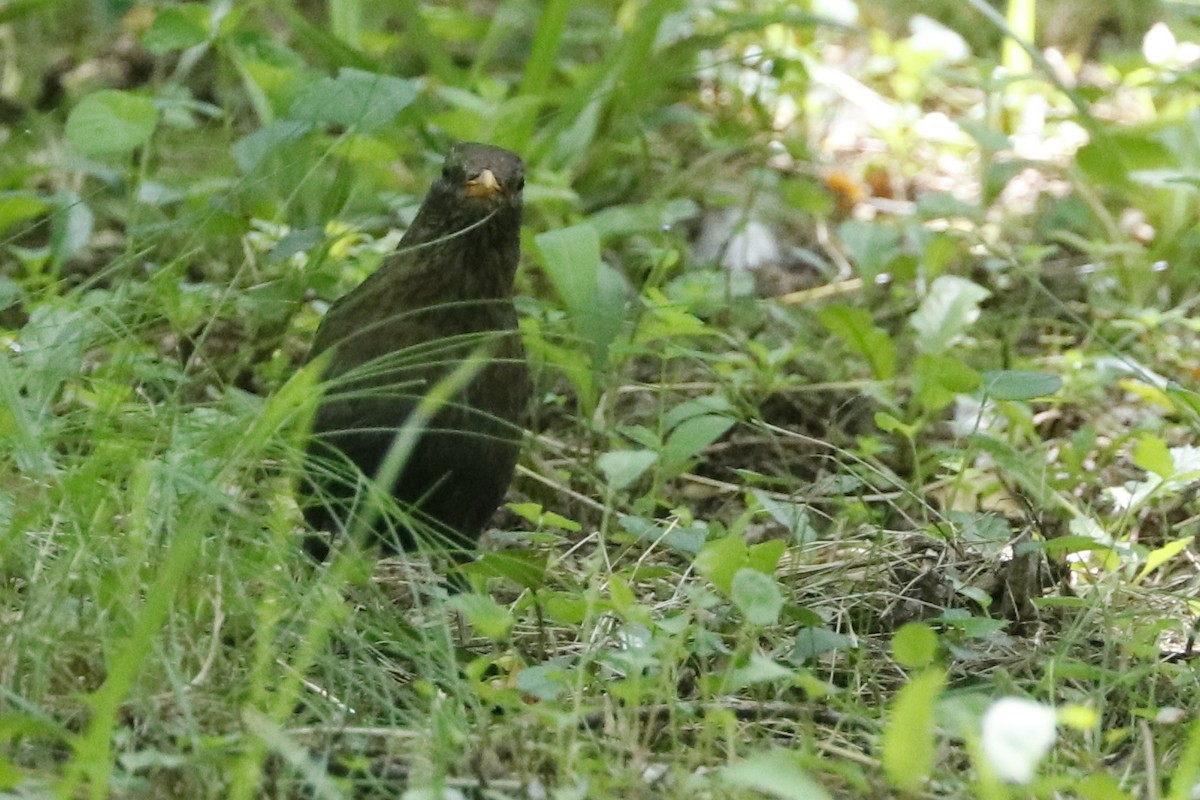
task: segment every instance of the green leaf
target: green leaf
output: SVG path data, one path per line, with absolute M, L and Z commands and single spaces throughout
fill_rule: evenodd
M 897 662 L 906 667 L 922 667 L 931 664 L 937 653 L 938 643 L 937 634 L 927 624 L 913 622 L 903 625 L 892 638 L 892 651 Z
M 49 202 L 42 198 L 27 192 L 2 192 L 0 196 L 0 232 L 20 222 L 36 218 L 48 212 L 51 207 Z
M 983 372 L 984 392 L 994 400 L 1027 400 L 1054 395 L 1062 386 L 1061 377 L 1052 374 L 1029 371 L 1011 370 L 1000 370 Z
M 292 105 L 288 116 L 293 120 L 321 124 L 332 124 L 364 131 L 374 130 L 389 124 L 399 112 L 410 105 L 419 94 L 415 81 L 343 67 L 336 78 L 325 78 L 310 85 L 303 90 Z
M 1174 476 L 1176 471 L 1175 463 L 1166 443 L 1162 438 L 1147 433 L 1140 436 L 1134 446 L 1133 451 L 1134 464 L 1140 468 L 1157 475 L 1165 480 Z
M 675 524 L 668 527 L 656 524 L 652 520 L 627 514 L 618 517 L 621 528 L 639 540 L 669 547 L 693 556 L 699 552 L 706 542 L 705 531 L 696 527 L 681 527 Z
M 658 458 L 658 454 L 650 450 L 615 450 L 604 453 L 598 457 L 597 464 L 614 490 L 622 490 L 633 484 Z
M 981 383 L 981 376 L 955 356 L 936 354 L 926 354 L 917 357 L 914 366 L 914 380 L 917 398 L 924 409 L 931 411 L 938 411 L 953 403 L 958 395 L 975 391 Z
M 744 568 L 735 573 L 731 586 L 731 599 L 750 624 L 761 627 L 769 626 L 776 623 L 783 604 L 783 599 L 777 583 L 774 578 L 755 569 Z
M 699 215 L 699 206 L 690 198 L 676 198 L 670 200 L 653 203 L 641 203 L 626 205 L 610 206 L 589 216 L 586 221 L 595 229 L 602 240 L 639 234 L 659 234 L 664 228 Z
M 500 551 L 491 551 L 483 553 L 480 557 L 458 568 L 464 575 L 488 578 L 495 577 L 502 578 L 529 589 L 539 589 L 545 586 L 545 580 L 548 557 L 546 551 L 510 548 Z
M 750 494 L 761 507 L 765 511 L 777 522 L 791 533 L 794 543 L 802 546 L 817 539 L 818 533 L 809 520 L 808 504 L 779 501 L 773 498 L 768 493 L 755 490 L 751 490 Z
M 731 680 L 732 688 L 740 688 L 765 683 L 780 683 L 791 684 L 795 677 L 794 671 L 758 653 L 752 653 L 747 663 L 735 670 Z
M 550 665 L 536 665 L 520 670 L 516 676 L 516 688 L 526 695 L 532 696 L 544 701 L 552 701 L 563 695 L 572 685 L 569 673 L 562 666 Z
M 238 140 L 232 147 L 234 159 L 240 169 L 244 172 L 250 172 L 282 145 L 299 138 L 312 129 L 311 123 L 292 120 L 284 120 L 266 126 Z
M 173 51 L 186 49 L 203 43 L 208 40 L 211 23 L 210 9 L 204 4 L 189 4 L 166 7 L 157 13 L 152 24 L 143 36 L 143 44 L 152 54 L 161 55 Z
M 513 623 L 513 619 L 509 610 L 501 606 L 489 595 L 472 593 L 456 595 L 447 600 L 447 605 L 459 611 L 479 634 L 494 641 L 500 640 L 506 636 Z
M 880 328 L 874 326 L 872 318 L 866 310 L 845 305 L 833 305 L 822 309 L 818 315 L 821 322 L 829 331 L 843 340 L 849 346 L 867 360 L 876 378 L 880 380 L 887 380 L 895 376 L 896 356 L 895 347 L 890 336 Z
M 581 224 L 537 234 L 534 240 L 552 284 L 567 308 L 573 329 L 590 345 L 592 366 L 597 369 L 606 362 L 609 347 L 620 331 L 624 321 L 625 299 L 627 288 L 621 275 L 601 260 L 599 235 L 591 225 Z
M 978 206 L 966 203 L 958 199 L 948 192 L 932 192 L 921 197 L 917 204 L 916 210 L 918 218 L 923 220 L 962 217 L 969 219 L 980 219 L 980 210 Z
M 593 226 L 582 224 L 545 232 L 535 236 L 535 242 L 542 256 L 549 277 L 559 295 L 569 307 L 584 308 L 597 298 L 597 276 L 601 264 L 599 235 Z
M 898 432 L 909 439 L 914 439 L 918 430 L 917 426 L 905 424 L 889 412 L 881 411 L 877 411 L 874 415 L 874 422 L 877 428 L 886 433 Z
M 1147 556 L 1145 564 L 1133 581 L 1135 585 L 1141 583 L 1150 573 L 1188 549 L 1196 537 L 1192 535 L 1169 542 L 1165 545 L 1154 549 Z
M 1096 137 L 1076 153 L 1076 164 L 1097 182 L 1115 188 L 1120 187 L 1127 182 L 1131 170 L 1144 171 L 1178 166 L 1178 157 L 1163 140 L 1160 133 L 1152 133 L 1150 128 L 1135 128 L 1125 131 L 1112 128 L 1106 130 L 1104 137 Z
M 979 317 L 981 302 L 991 294 L 988 290 L 966 279 L 950 275 L 943 275 L 934 280 L 920 306 L 910 318 L 910 324 L 918 333 L 917 345 L 926 353 L 941 353 L 964 334 Z
M 564 592 L 554 592 L 543 598 L 543 608 L 548 618 L 553 621 L 567 626 L 579 626 L 585 621 L 588 615 L 590 606 L 588 599 L 580 595 L 568 594 Z
M 838 236 L 848 251 L 856 273 L 860 277 L 868 281 L 885 271 L 900 249 L 900 233 L 894 229 L 875 222 L 864 222 L 849 220 L 838 226 Z
M 158 123 L 159 114 L 152 101 L 144 97 L 117 90 L 103 90 L 84 97 L 70 113 L 66 126 L 67 139 L 75 150 L 85 156 L 117 155 L 130 152 L 148 142 Z
M 671 432 L 662 450 L 662 459 L 664 471 L 669 475 L 675 475 L 684 470 L 690 460 L 716 441 L 732 427 L 736 420 L 718 415 L 702 415 L 685 420 Z
M 1081 800 L 1133 800 L 1133 796 L 1123 791 L 1115 778 L 1101 773 L 1094 772 L 1084 777 L 1074 788 Z
M 719 774 L 722 781 L 735 787 L 752 791 L 783 800 L 829 800 L 830 796 L 823 786 L 808 776 L 795 752 L 775 750 L 766 753 L 758 754 L 738 763 L 722 768 Z
M 782 539 L 770 539 L 765 541 L 754 544 L 747 549 L 746 566 L 759 571 L 767 575 L 774 575 L 788 544 Z
M 748 564 L 748 547 L 739 536 L 726 536 L 706 544 L 697 555 L 694 563 L 698 572 L 707 578 L 719 589 L 729 594 L 735 574 Z
M 904 791 L 918 792 L 932 771 L 935 753 L 934 740 L 934 708 L 946 681 L 946 675 L 942 670 L 932 669 L 918 675 L 902 688 L 894 700 L 882 743 L 882 762 L 886 776 L 892 785 Z
M 59 193 L 59 208 L 53 218 L 51 234 L 54 265 L 61 265 L 86 245 L 90 239 L 94 226 L 94 216 L 88 204 L 74 191 L 64 190 Z
M 856 644 L 851 637 L 820 627 L 805 627 L 798 631 L 790 657 L 794 662 L 803 663 L 830 652 L 853 649 Z

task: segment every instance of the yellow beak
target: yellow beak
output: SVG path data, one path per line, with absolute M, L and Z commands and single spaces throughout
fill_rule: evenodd
M 483 169 L 478 176 L 467 182 L 466 193 L 468 197 L 477 198 L 489 198 L 502 191 L 502 186 L 491 170 Z

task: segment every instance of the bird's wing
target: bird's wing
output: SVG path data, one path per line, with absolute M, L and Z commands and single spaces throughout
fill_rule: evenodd
M 392 256 L 386 264 L 369 276 L 355 288 L 332 303 L 321 322 L 310 351 L 309 359 L 347 340 L 354 335 L 367 335 L 373 328 L 378 330 L 381 337 L 387 335 L 391 340 L 393 349 L 400 349 L 412 343 L 404 340 L 403 325 L 388 324 L 412 311 L 405 302 L 407 293 L 403 291 L 405 280 L 410 272 L 404 258 L 398 254 Z

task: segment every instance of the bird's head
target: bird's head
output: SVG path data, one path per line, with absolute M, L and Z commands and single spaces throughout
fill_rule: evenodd
M 475 143 L 460 143 L 453 146 L 447 154 L 441 175 L 434 185 L 431 195 L 437 195 L 470 215 L 479 218 L 508 209 L 520 209 L 524 184 L 524 166 L 522 160 L 512 152 L 493 146 Z

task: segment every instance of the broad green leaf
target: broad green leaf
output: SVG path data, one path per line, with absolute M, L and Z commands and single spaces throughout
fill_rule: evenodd
M 696 202 L 688 198 L 676 198 L 656 203 L 640 203 L 629 205 L 609 206 L 587 218 L 587 222 L 595 229 L 602 240 L 639 234 L 658 234 L 665 228 L 684 220 L 696 217 L 700 212 Z
M 541 504 L 531 502 L 523 503 L 514 502 L 506 504 L 506 507 L 525 520 L 539 527 L 556 529 L 574 532 L 579 532 L 583 528 L 579 523 L 555 512 L 546 510 Z
M 740 688 L 757 684 L 774 682 L 790 684 L 795 677 L 794 671 L 783 665 L 758 653 L 752 653 L 747 664 L 735 670 L 731 680 L 732 688 Z
M 767 493 L 756 490 L 751 490 L 750 494 L 759 505 L 774 519 L 792 534 L 794 544 L 803 545 L 815 540 L 819 534 L 811 524 L 808 511 L 809 507 L 806 503 L 780 501 L 773 498 Z
M 94 227 L 94 216 L 89 205 L 73 191 L 65 190 L 59 193 L 59 208 L 54 215 L 52 225 L 52 247 L 54 263 L 60 265 L 87 245 Z
M 935 753 L 934 730 L 934 707 L 947 681 L 943 670 L 931 669 L 916 676 L 896 694 L 882 740 L 882 763 L 889 783 L 903 791 L 918 792 L 932 771 Z
M 934 280 L 920 306 L 910 318 L 910 324 L 918 333 L 917 345 L 926 353 L 941 353 L 963 335 L 979 317 L 981 302 L 990 295 L 988 290 L 966 279 L 950 275 L 943 275 Z
M 299 138 L 312 129 L 311 123 L 292 120 L 284 120 L 266 126 L 238 140 L 232 147 L 233 156 L 239 168 L 244 172 L 249 172 L 259 165 L 265 158 L 277 150 L 280 146 Z
M 674 429 L 686 420 L 706 414 L 721 414 L 733 411 L 733 405 L 726 397 L 714 395 L 707 395 L 694 398 L 680 403 L 667 411 L 663 416 L 663 426 L 667 429 Z
M 1 192 L 0 197 L 0 232 L 20 222 L 36 218 L 48 212 L 51 207 L 48 201 L 36 195 L 26 192 Z
M 931 663 L 937 654 L 938 642 L 937 634 L 927 625 L 915 622 L 906 624 L 900 628 L 892 638 L 892 651 L 897 662 L 903 666 L 912 668 L 925 666 Z
M 856 274 L 865 280 L 871 280 L 886 270 L 892 260 L 901 249 L 900 234 L 895 229 L 876 222 L 862 222 L 849 219 L 838 226 L 838 236 L 848 251 Z
M 147 98 L 119 90 L 103 90 L 84 97 L 69 114 L 66 126 L 67 139 L 75 150 L 85 156 L 117 155 L 130 152 L 148 142 L 158 123 L 159 114 L 152 101 Z
M 143 36 L 143 44 L 147 50 L 156 55 L 161 55 L 173 51 L 186 49 L 205 42 L 208 38 L 211 24 L 210 8 L 203 4 L 188 4 L 165 7 L 157 13 L 152 24 Z
M 722 768 L 719 774 L 722 781 L 734 787 L 752 791 L 782 800 L 829 800 L 830 796 L 823 786 L 808 776 L 795 752 L 775 750 L 753 756 L 741 762 Z
M 1104 137 L 1096 137 L 1076 153 L 1076 164 L 1097 182 L 1112 187 L 1119 187 L 1128 180 L 1130 170 L 1143 171 L 1178 167 L 1178 157 L 1166 143 L 1161 135 L 1154 133 L 1148 128 L 1135 128 L 1123 131 L 1114 127 L 1106 130 Z
M 688 419 L 673 430 L 665 443 L 662 453 L 663 468 L 666 473 L 673 475 L 685 469 L 689 460 L 696 456 L 726 433 L 734 424 L 734 419 L 716 415 L 703 415 Z
M 582 224 L 545 232 L 535 236 L 535 242 L 542 256 L 548 275 L 558 294 L 569 308 L 585 308 L 595 301 L 597 293 L 597 277 L 601 263 L 599 235 L 593 226 Z
M 735 573 L 731 586 L 731 598 L 748 622 L 756 626 L 763 627 L 775 624 L 783 605 L 783 599 L 777 583 L 774 578 L 755 569 L 744 568 Z
M 716 587 L 726 593 L 730 592 L 733 580 L 737 572 L 748 564 L 748 547 L 739 536 L 727 536 L 707 543 L 697 555 L 694 563 L 698 572 L 709 579 Z
M 503 578 L 528 589 L 538 589 L 544 587 L 548 556 L 544 550 L 537 550 L 511 548 L 502 550 L 486 552 L 476 559 L 459 567 L 460 571 L 466 576 L 496 577 Z
M 617 575 L 611 575 L 609 579 L 607 585 L 610 600 L 614 609 L 620 613 L 628 615 L 632 612 L 637 612 L 640 608 L 637 596 L 626 580 Z
M 850 637 L 822 627 L 804 627 L 797 632 L 795 641 L 790 656 L 795 663 L 803 663 L 816 658 L 829 652 L 852 649 L 856 646 L 854 640 Z
M 335 78 L 325 78 L 306 87 L 292 105 L 288 115 L 290 119 L 313 123 L 338 125 L 363 131 L 375 130 L 388 124 L 417 98 L 418 92 L 416 83 L 410 80 L 343 67 Z
M 828 330 L 840 338 L 857 353 L 866 359 L 877 379 L 887 380 L 895 376 L 896 358 L 895 347 L 890 336 L 880 328 L 874 326 L 872 318 L 866 310 L 845 305 L 833 305 L 822 309 L 818 315 L 821 322 Z
M 1162 438 L 1147 433 L 1140 436 L 1134 446 L 1133 450 L 1134 464 L 1142 469 L 1155 474 L 1164 479 L 1174 477 L 1176 469 L 1174 461 L 1166 443 Z
M 613 489 L 620 490 L 628 487 L 644 474 L 647 469 L 658 459 L 658 454 L 649 450 L 613 450 L 600 455 L 597 460 L 597 464 Z
M 1004 400 L 1019 401 L 1045 397 L 1055 394 L 1063 385 L 1060 377 L 1052 374 L 1017 370 L 1000 370 L 983 372 L 983 389 L 987 396 L 996 400 Z
M 1150 573 L 1188 549 L 1196 536 L 1187 536 L 1170 542 L 1163 546 L 1153 550 L 1148 554 L 1145 564 L 1134 580 L 1134 584 L 1140 584 Z
M 534 240 L 550 280 L 567 308 L 573 329 L 590 345 L 592 366 L 597 369 L 606 362 L 609 347 L 620 331 L 624 321 L 625 300 L 628 288 L 620 274 L 601 260 L 599 235 L 591 225 L 582 224 L 540 233 Z
M 590 605 L 588 599 L 581 595 L 568 594 L 564 592 L 554 592 L 543 596 L 542 605 L 548 619 L 569 626 L 577 626 L 583 623 L 587 617 Z
M 551 701 L 556 699 L 566 692 L 572 685 L 570 674 L 562 666 L 548 665 L 536 665 L 520 670 L 516 676 L 516 688 L 526 695 L 532 696 L 544 701 Z
M 917 397 L 923 408 L 929 411 L 938 411 L 952 404 L 958 395 L 973 392 L 980 386 L 981 376 L 955 356 L 939 354 L 925 354 L 917 357 L 914 366 L 914 379 Z
M 1081 800 L 1133 800 L 1133 796 L 1122 790 L 1116 778 L 1102 773 L 1094 772 L 1081 779 L 1074 788 Z
M 504 638 L 513 624 L 513 618 L 508 609 L 499 605 L 490 595 L 472 593 L 470 594 L 458 594 L 448 600 L 447 605 L 459 611 L 479 634 L 494 641 Z
M 781 559 L 787 548 L 787 543 L 781 539 L 769 539 L 747 547 L 746 566 L 759 571 L 767 575 L 774 575 Z
M 698 527 L 681 527 L 677 525 L 664 526 L 644 517 L 625 514 L 619 517 L 621 528 L 638 539 L 643 541 L 665 546 L 693 556 L 701 550 L 706 540 L 705 531 Z
M 874 422 L 877 428 L 886 433 L 898 432 L 909 439 L 914 439 L 918 431 L 918 426 L 905 424 L 889 412 L 881 411 L 877 411 L 874 415 Z
M 966 203 L 958 199 L 948 192 L 932 192 L 921 197 L 917 204 L 917 214 L 919 218 L 924 220 L 945 218 L 964 217 L 968 219 L 977 219 L 981 216 L 979 206 Z

